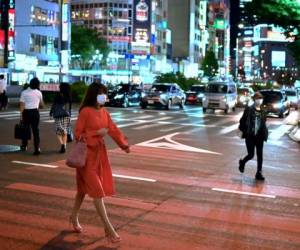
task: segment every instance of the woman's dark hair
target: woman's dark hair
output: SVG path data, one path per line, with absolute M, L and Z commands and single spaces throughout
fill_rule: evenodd
M 97 95 L 102 94 L 107 94 L 107 90 L 106 86 L 100 83 L 93 82 L 88 88 L 82 103 L 80 108 L 80 112 L 84 107 L 93 107 L 97 108 L 98 104 L 97 103 Z
M 38 78 L 36 77 L 35 77 L 31 79 L 29 85 L 30 88 L 33 89 L 39 89 L 40 87 L 40 82 Z
M 65 102 L 67 103 L 68 102 L 72 102 L 71 91 L 70 85 L 68 83 L 64 82 L 63 82 L 61 83 L 60 83 L 59 87 L 60 93 L 63 97 Z

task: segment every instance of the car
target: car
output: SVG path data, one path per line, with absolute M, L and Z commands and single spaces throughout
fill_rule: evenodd
M 292 107 L 296 109 L 297 111 L 299 102 L 299 96 L 296 90 L 294 89 L 288 89 L 284 91 L 286 96 L 287 96 L 287 98 L 290 103 L 290 107 Z
M 186 96 L 186 104 L 194 104 L 201 103 L 202 105 L 202 99 L 204 96 L 205 89 L 205 85 L 192 85 L 189 90 L 185 92 Z
M 254 92 L 252 88 L 246 87 L 239 87 L 237 90 L 238 95 L 237 100 L 237 106 L 241 106 L 244 107 L 251 103 L 252 101 L 252 97 L 254 94 Z
M 207 109 L 211 109 L 214 110 L 219 109 L 224 110 L 225 113 L 228 113 L 229 110 L 235 111 L 236 106 L 237 102 L 237 88 L 236 83 L 230 80 L 226 80 L 224 81 L 212 81 L 208 83 L 203 101 L 203 113 L 206 113 Z
M 138 85 L 132 84 L 119 84 L 114 87 L 114 88 L 109 90 L 108 93 L 108 101 L 107 105 L 110 106 L 118 106 L 126 108 L 130 106 L 137 105 L 139 105 L 142 94 L 142 90 L 140 89 Z
M 275 90 L 271 89 L 272 90 L 261 90 L 260 92 L 263 96 L 263 107 L 267 113 L 268 114 L 273 115 L 277 115 L 281 118 L 283 118 L 286 113 L 287 116 L 290 112 L 290 104 L 287 98 L 283 92 L 279 90 Z
M 175 83 L 154 83 L 148 92 L 144 94 L 144 95 L 141 100 L 140 106 L 144 109 L 148 107 L 149 106 L 161 107 L 165 107 L 166 109 L 170 109 L 174 105 L 178 105 L 183 110 L 186 98 L 184 91 Z

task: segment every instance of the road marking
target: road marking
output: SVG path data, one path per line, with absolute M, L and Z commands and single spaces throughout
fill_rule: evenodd
M 58 166 L 46 164 L 42 164 L 29 162 L 17 161 L 12 161 L 12 163 L 20 164 L 25 165 L 37 166 L 41 167 L 52 168 L 58 168 Z
M 218 155 L 223 155 L 220 153 L 211 151 L 203 149 L 193 147 L 179 143 L 171 139 L 173 137 L 179 134 L 178 132 L 176 133 L 175 133 L 167 135 L 157 138 L 147 141 L 137 144 L 135 145 L 139 146 L 148 147 L 159 148 L 175 150 L 186 151 L 191 152 L 202 153 Z
M 223 129 L 218 133 L 220 134 L 226 134 L 238 129 L 239 124 L 237 123 L 235 124 L 234 124 Z
M 173 127 L 159 130 L 162 132 L 168 132 L 179 129 L 183 128 L 183 126 L 178 126 L 180 127 Z
M 162 125 L 160 124 L 147 124 L 149 125 L 138 126 L 140 127 L 135 127 L 134 130 L 140 130 L 149 128 L 158 127 Z
M 114 177 L 126 179 L 138 180 L 142 181 L 151 182 L 157 182 L 157 180 L 146 178 L 140 177 L 136 177 L 123 175 L 113 174 Z
M 279 139 L 287 133 L 288 133 L 288 132 L 292 127 L 292 125 L 282 125 L 277 128 L 273 130 L 270 131 L 272 131 L 269 137 L 270 140 L 274 140 L 275 141 Z
M 114 177 L 119 178 L 135 180 L 137 180 L 149 182 L 157 182 L 157 180 L 141 177 L 129 176 L 125 175 L 113 174 Z M 26 165 L 42 167 L 49 168 L 59 168 L 59 166 L 46 164 L 34 163 L 30 162 L 16 161 L 12 161 L 12 163 Z
M 238 194 L 252 196 L 267 198 L 271 198 L 274 199 L 277 197 L 274 195 L 260 194 L 256 193 L 246 192 L 233 190 L 217 188 L 212 188 L 211 190 L 219 192 L 223 192 L 228 193 Z

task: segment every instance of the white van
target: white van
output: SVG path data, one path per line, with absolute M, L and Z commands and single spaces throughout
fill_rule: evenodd
M 206 89 L 205 96 L 203 99 L 203 112 L 205 113 L 207 109 L 211 109 L 214 110 L 219 109 L 224 110 L 225 113 L 229 113 L 228 112 L 230 108 L 234 112 L 237 104 L 237 88 L 236 84 L 232 81 L 211 81 L 213 82 L 209 82 Z

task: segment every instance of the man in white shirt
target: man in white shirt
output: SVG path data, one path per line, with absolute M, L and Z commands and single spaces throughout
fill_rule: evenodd
M 32 130 L 34 142 L 34 155 L 40 155 L 40 147 L 39 124 L 40 116 L 39 111 L 39 107 L 44 105 L 43 103 L 43 99 L 41 91 L 39 89 L 40 82 L 37 78 L 33 78 L 30 82 L 29 87 L 21 93 L 20 102 L 20 110 L 22 115 L 22 119 L 25 126 L 30 126 Z M 21 151 L 27 151 L 28 140 L 22 140 Z
M 7 105 L 7 99 L 6 92 L 7 84 L 3 74 L 1 74 L 0 77 L 0 112 L 3 109 L 5 109 Z

